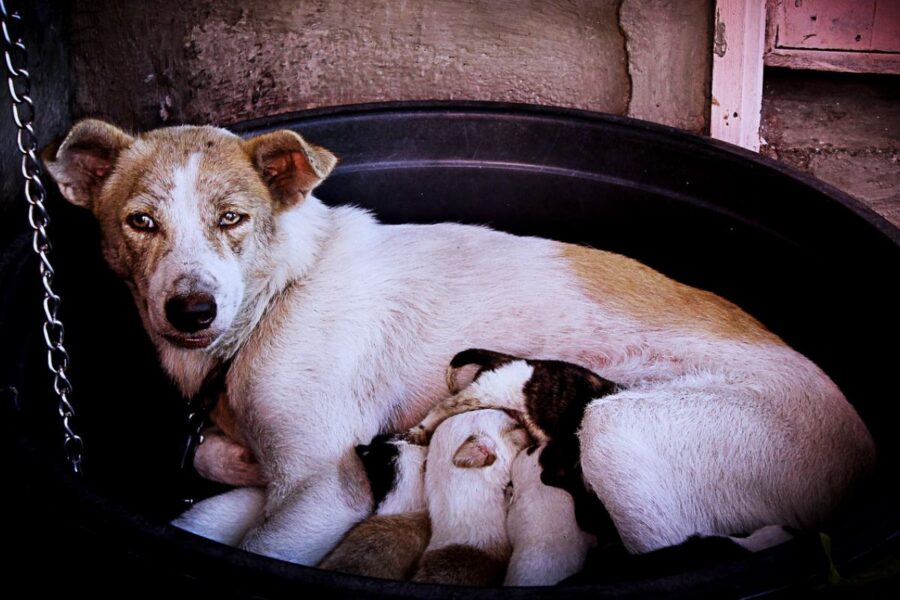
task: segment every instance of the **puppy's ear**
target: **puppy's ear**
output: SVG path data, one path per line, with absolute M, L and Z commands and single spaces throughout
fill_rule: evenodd
M 370 446 L 368 445 L 361 444 L 355 446 L 355 450 L 356 454 L 360 457 L 364 457 L 368 455 L 370 451 Z
M 76 124 L 60 144 L 51 144 L 42 151 L 42 158 L 48 171 L 57 183 L 63 195 L 72 203 L 90 209 L 100 188 L 113 169 L 120 153 L 134 142 L 134 138 L 120 129 L 103 121 L 88 118 Z
M 496 446 L 493 440 L 487 436 L 479 435 L 472 435 L 458 448 L 453 458 L 453 464 L 458 467 L 465 468 L 479 468 L 489 466 L 495 462 L 496 458 Z
M 483 371 L 492 370 L 519 359 L 513 356 L 483 349 L 468 349 L 457 354 L 453 357 L 445 374 L 446 382 L 450 393 L 455 394 L 461 389 L 457 375 L 460 369 L 467 366 L 474 365 L 478 367 L 474 379 L 478 378 Z
M 519 359 L 517 357 L 493 351 L 481 349 L 469 349 L 456 354 L 452 359 L 450 364 L 451 368 L 459 368 L 467 365 L 474 364 L 484 369 L 490 370 Z
M 254 165 L 276 201 L 286 208 L 301 203 L 309 193 L 329 175 L 337 163 L 337 158 L 328 150 L 308 142 L 298 134 L 289 130 L 280 130 L 251 138 L 243 143 Z

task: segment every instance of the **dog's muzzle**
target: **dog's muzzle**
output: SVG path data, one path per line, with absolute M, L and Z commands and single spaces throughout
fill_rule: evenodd
M 174 296 L 165 302 L 165 313 L 168 320 L 174 328 L 183 333 L 192 333 L 204 330 L 210 327 L 217 315 L 217 307 L 215 299 L 212 295 L 205 293 L 189 293 L 191 294 Z

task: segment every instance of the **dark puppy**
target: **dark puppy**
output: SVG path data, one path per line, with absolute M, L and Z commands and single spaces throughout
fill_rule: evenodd
M 414 573 L 419 560 L 428 544 L 431 534 L 430 522 L 426 511 L 420 511 L 400 514 L 374 515 L 353 527 L 337 547 L 330 552 L 319 564 L 320 568 L 351 574 L 397 580 L 408 580 Z

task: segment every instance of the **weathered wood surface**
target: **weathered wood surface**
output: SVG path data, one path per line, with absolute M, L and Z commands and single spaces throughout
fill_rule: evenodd
M 807 70 L 818 70 L 844 72 L 900 74 L 900 0 L 768 0 L 768 14 L 765 65 Z

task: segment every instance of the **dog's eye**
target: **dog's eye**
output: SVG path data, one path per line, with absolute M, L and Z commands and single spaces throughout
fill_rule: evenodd
M 126 223 L 135 230 L 149 232 L 156 231 L 158 227 L 155 221 L 147 213 L 135 213 L 128 216 L 126 220 Z
M 240 214 L 233 211 L 228 211 L 221 214 L 219 220 L 219 226 L 223 228 L 229 228 L 235 226 L 244 220 L 245 215 Z

